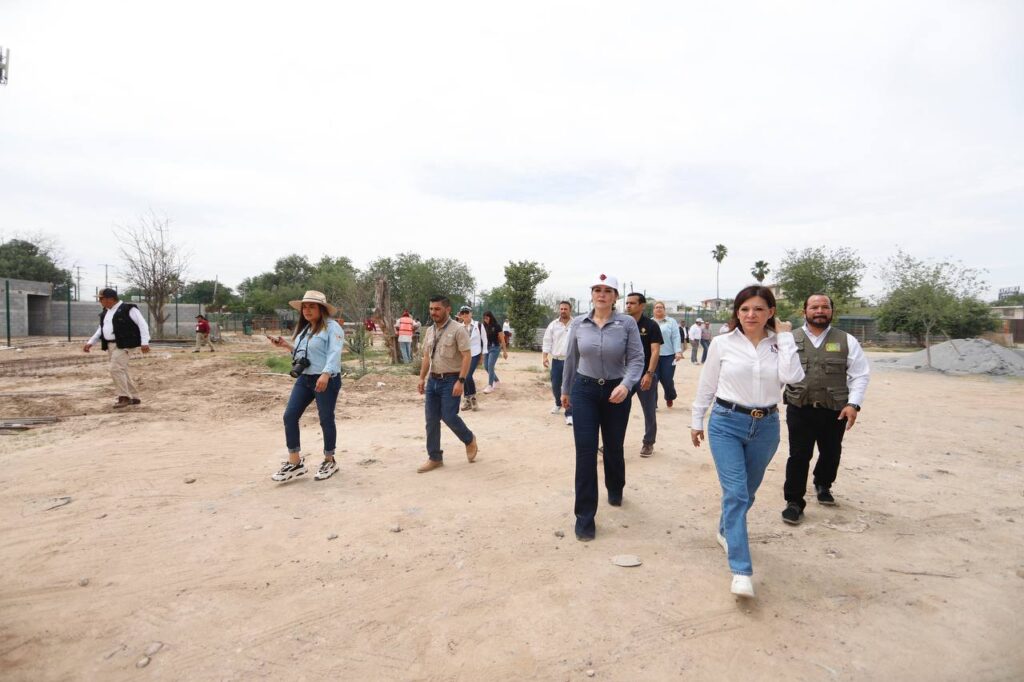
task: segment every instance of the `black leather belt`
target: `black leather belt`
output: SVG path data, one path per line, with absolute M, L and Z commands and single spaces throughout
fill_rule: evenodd
M 460 376 L 458 372 L 451 372 L 449 373 L 430 373 L 429 375 L 430 377 L 438 380 L 443 379 L 451 378 Z
M 619 378 L 605 379 L 603 378 L 599 379 L 591 377 L 581 374 L 577 374 L 577 378 L 585 382 L 594 383 L 602 386 L 606 383 L 615 382 L 620 382 L 622 378 L 620 376 Z
M 768 415 L 778 412 L 777 404 L 768 407 L 758 408 L 749 408 L 724 400 L 720 398 L 716 398 L 716 403 L 725 408 L 748 415 L 756 419 L 760 419 Z

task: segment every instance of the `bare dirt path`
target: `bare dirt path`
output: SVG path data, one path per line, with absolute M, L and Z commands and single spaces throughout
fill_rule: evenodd
M 239 358 L 262 356 L 262 346 L 236 344 L 210 355 L 162 349 L 133 365 L 143 376 L 143 406 L 123 415 L 109 409 L 111 391 L 103 364 L 48 369 L 2 380 L 0 416 L 79 415 L 27 433 L 0 436 L 0 677 L 6 680 L 559 679 L 1010 680 L 1024 675 L 1020 637 L 1024 607 L 1024 412 L 1024 382 L 877 369 L 860 422 L 847 440 L 834 510 L 811 504 L 802 526 L 780 523 L 786 436 L 750 515 L 758 599 L 748 604 L 729 595 L 729 571 L 714 535 L 720 493 L 709 453 L 688 445 L 688 409 L 699 368 L 680 365 L 678 407 L 661 410 L 655 457 L 639 459 L 642 414 L 634 408 L 627 440 L 627 485 L 621 509 L 600 504 L 597 541 L 581 545 L 572 535 L 572 436 L 561 417 L 548 414 L 550 397 L 537 354 L 517 353 L 499 367 L 503 389 L 480 398 L 480 410 L 464 416 L 481 441 L 478 462 L 467 464 L 460 444 L 445 430 L 446 467 L 422 476 L 414 472 L 424 456 L 422 411 L 413 376 L 372 375 L 344 383 L 338 410 L 341 473 L 324 483 L 305 478 L 280 486 L 268 480 L 284 453 L 280 416 L 291 383 Z M 303 422 L 303 443 L 312 464 L 319 462 L 318 428 L 313 410 Z M 26 350 L 26 358 L 71 355 L 76 346 Z M 622 552 L 641 556 L 643 566 L 620 569 L 609 560 Z M 141 670 L 135 666 L 153 641 L 164 644 Z

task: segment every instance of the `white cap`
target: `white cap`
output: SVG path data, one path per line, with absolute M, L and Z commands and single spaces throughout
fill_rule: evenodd
M 698 317 L 695 321 L 695 323 L 703 323 L 703 319 Z
M 619 285 L 617 277 L 611 275 L 607 275 L 602 273 L 595 277 L 593 283 L 591 284 L 591 288 L 598 286 L 606 286 L 619 291 Z

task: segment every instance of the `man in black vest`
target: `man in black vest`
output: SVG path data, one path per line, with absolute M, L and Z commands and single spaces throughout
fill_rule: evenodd
M 805 325 L 793 332 L 799 355 L 805 371 L 805 378 L 801 383 L 787 386 L 784 397 L 787 405 L 786 417 L 789 439 L 789 455 L 783 492 L 788 505 L 782 513 L 783 522 L 793 525 L 799 524 L 803 515 L 809 465 L 817 443 L 819 455 L 813 474 L 817 499 L 820 504 L 831 506 L 836 504 L 831 488 L 838 471 L 844 433 L 854 426 L 869 382 L 870 368 L 858 341 L 853 336 L 831 326 L 833 308 L 831 298 L 824 294 L 811 294 L 804 303 Z
M 141 403 L 135 384 L 129 373 L 129 350 L 140 347 L 143 353 L 149 353 L 150 332 L 146 320 L 136 305 L 119 301 L 117 291 L 107 287 L 100 292 L 98 299 L 104 309 L 100 316 L 100 323 L 97 330 L 83 348 L 83 352 L 88 352 L 97 341 L 101 342 L 103 350 L 108 352 L 110 359 L 110 372 L 118 393 L 117 401 L 112 407 L 120 408 Z

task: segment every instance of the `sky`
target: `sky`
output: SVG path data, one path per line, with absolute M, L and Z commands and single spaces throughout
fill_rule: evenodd
M 501 285 L 508 260 L 538 260 L 552 273 L 540 292 L 580 298 L 598 273 L 613 274 L 650 295 L 692 303 L 716 295 L 715 244 L 728 246 L 718 285 L 725 298 L 749 283 L 756 259 L 777 267 L 789 249 L 853 247 L 867 264 L 861 294 L 881 294 L 880 267 L 898 247 L 920 258 L 954 258 L 987 271 L 988 298 L 1000 287 L 1024 285 L 1024 40 L 1024 2 L 634 2 L 277 2 L 0 0 L 0 44 L 11 53 L 9 83 L 0 88 L 0 239 L 43 233 L 61 244 L 65 267 L 81 267 L 83 293 L 103 285 L 105 263 L 114 282 L 122 282 L 114 226 L 132 226 L 149 210 L 170 219 L 172 239 L 191 254 L 189 280 L 212 279 L 234 286 L 289 254 L 348 256 L 358 266 L 405 251 L 466 261 L 482 290 Z

